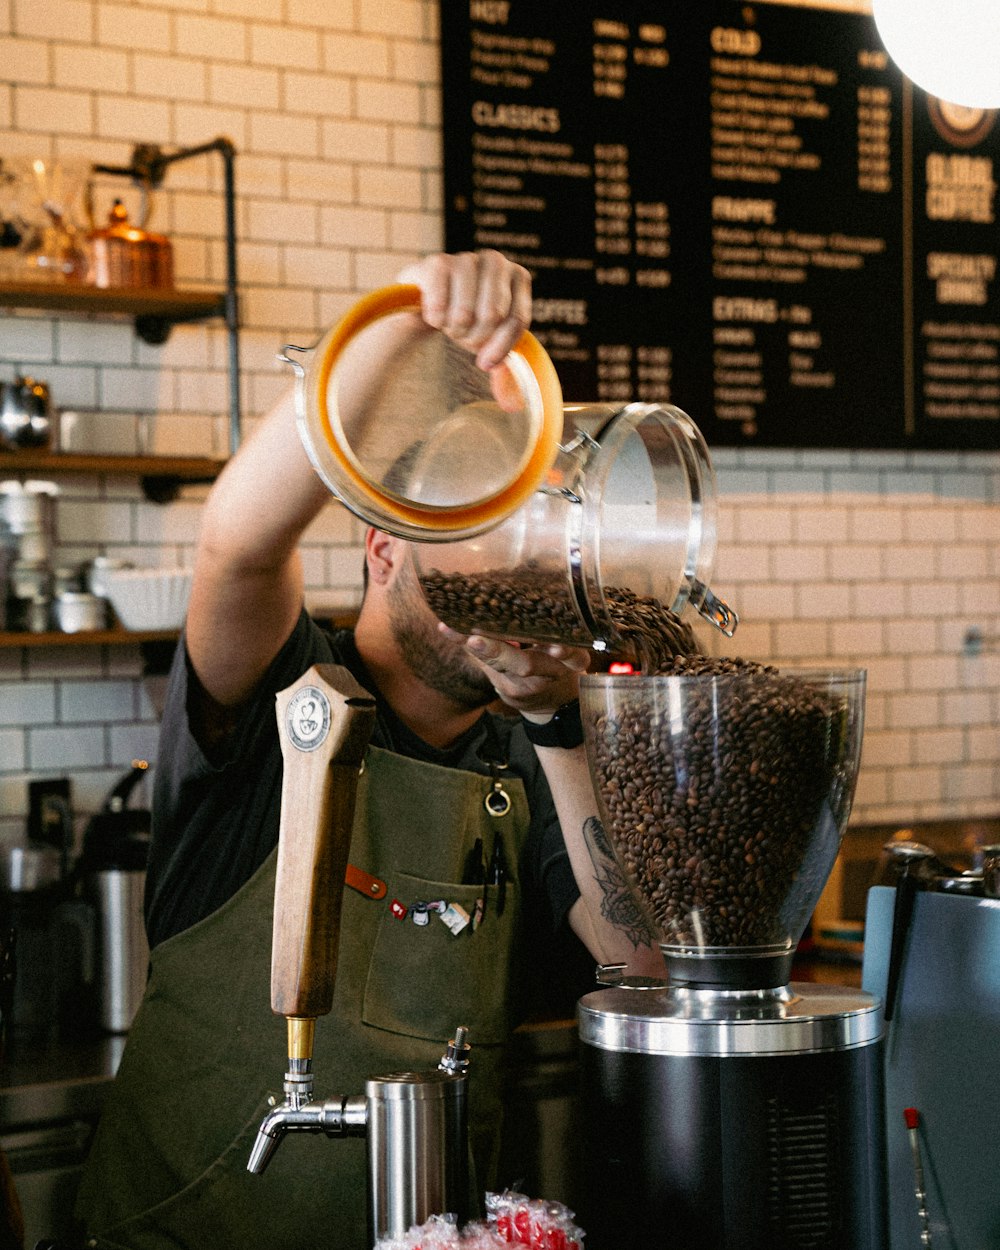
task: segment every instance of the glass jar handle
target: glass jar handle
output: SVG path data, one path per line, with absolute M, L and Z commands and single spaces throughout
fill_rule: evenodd
M 692 580 L 688 597 L 692 607 L 704 618 L 727 637 L 733 637 L 739 623 L 739 617 L 735 610 L 715 595 L 708 586 L 697 580 Z

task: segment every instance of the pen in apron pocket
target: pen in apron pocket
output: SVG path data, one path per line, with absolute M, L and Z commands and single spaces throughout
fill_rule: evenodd
M 488 883 L 495 888 L 495 910 L 498 917 L 502 915 L 505 907 L 505 902 L 507 874 L 507 864 L 502 839 L 498 833 L 495 838 L 487 877 Z
M 487 874 L 484 852 L 483 842 L 481 838 L 477 838 L 472 848 L 466 856 L 462 878 L 462 884 L 477 885 L 481 887 L 481 894 L 476 903 L 473 916 L 472 933 L 477 929 L 485 915 L 487 892 L 486 878 Z

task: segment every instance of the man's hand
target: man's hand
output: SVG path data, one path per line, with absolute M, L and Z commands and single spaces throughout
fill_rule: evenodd
M 399 273 L 399 281 L 417 285 L 421 292 L 421 315 L 428 325 L 442 332 L 476 356 L 477 366 L 488 372 L 501 363 L 528 327 L 531 317 L 531 278 L 527 270 L 495 251 L 486 250 L 474 253 L 435 254 L 405 268 Z
M 465 636 L 440 623 L 438 629 L 447 637 L 464 642 L 467 652 L 487 675 L 499 698 L 510 707 L 536 723 L 542 724 L 549 720 L 557 709 L 578 696 L 580 675 L 588 670 L 590 651 L 557 644 L 528 645 L 501 641 L 479 635 Z

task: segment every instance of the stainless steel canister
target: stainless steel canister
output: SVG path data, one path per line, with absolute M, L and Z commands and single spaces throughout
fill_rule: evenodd
M 47 447 L 51 443 L 56 414 L 52 402 L 48 384 L 33 378 L 19 375 L 14 382 L 4 385 L 0 391 L 0 445 L 14 449 L 24 448 Z
M 149 959 L 149 949 L 143 920 L 144 870 L 135 869 L 105 868 L 93 873 L 93 887 L 98 916 L 100 961 L 99 1020 L 101 1027 L 111 1033 L 128 1032 L 145 990 Z
M 467 1083 L 464 1076 L 438 1070 L 422 1072 L 401 1072 L 366 1081 L 369 1176 L 369 1212 L 374 1238 L 403 1235 L 410 1227 L 424 1222 L 432 1214 L 468 1212 L 467 1125 Z

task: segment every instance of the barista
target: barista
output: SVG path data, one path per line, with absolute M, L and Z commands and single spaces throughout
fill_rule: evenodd
M 503 1045 L 515 1020 L 518 957 L 535 921 L 545 919 L 547 942 L 567 923 L 597 960 L 663 971 L 604 840 L 586 764 L 575 696 L 588 653 L 560 646 L 526 648 L 454 634 L 436 621 L 420 593 L 406 543 L 374 529 L 365 534 L 367 587 L 355 631 L 330 633 L 304 613 L 300 538 L 329 501 L 329 492 L 313 472 L 296 433 L 292 397 L 286 395 L 222 473 L 206 502 L 184 639 L 175 657 L 157 767 L 147 899 L 152 972 L 82 1186 L 80 1208 L 92 1247 L 310 1247 L 321 1239 L 344 1250 L 365 1247 L 365 1142 L 289 1135 L 261 1177 L 246 1173 L 250 1149 L 284 1059 L 284 1022 L 269 1013 L 269 965 L 281 770 L 273 697 L 315 663 L 344 664 L 377 700 L 376 725 L 360 784 L 349 862 L 388 885 L 382 901 L 346 890 L 333 1010 L 318 1024 L 314 1060 L 319 1096 L 363 1094 L 365 1078 L 402 1069 L 433 1068 L 457 1024 L 471 1030 L 470 1125 L 479 1192 L 494 1183 Z M 475 354 L 478 367 L 495 370 L 530 321 L 530 281 L 527 272 L 495 252 L 429 257 L 399 275 L 420 288 L 423 319 Z M 434 903 L 456 903 L 472 917 L 482 898 L 482 920 L 456 934 L 433 913 Z M 497 697 L 518 717 L 485 712 Z M 500 787 L 510 806 L 483 802 Z

